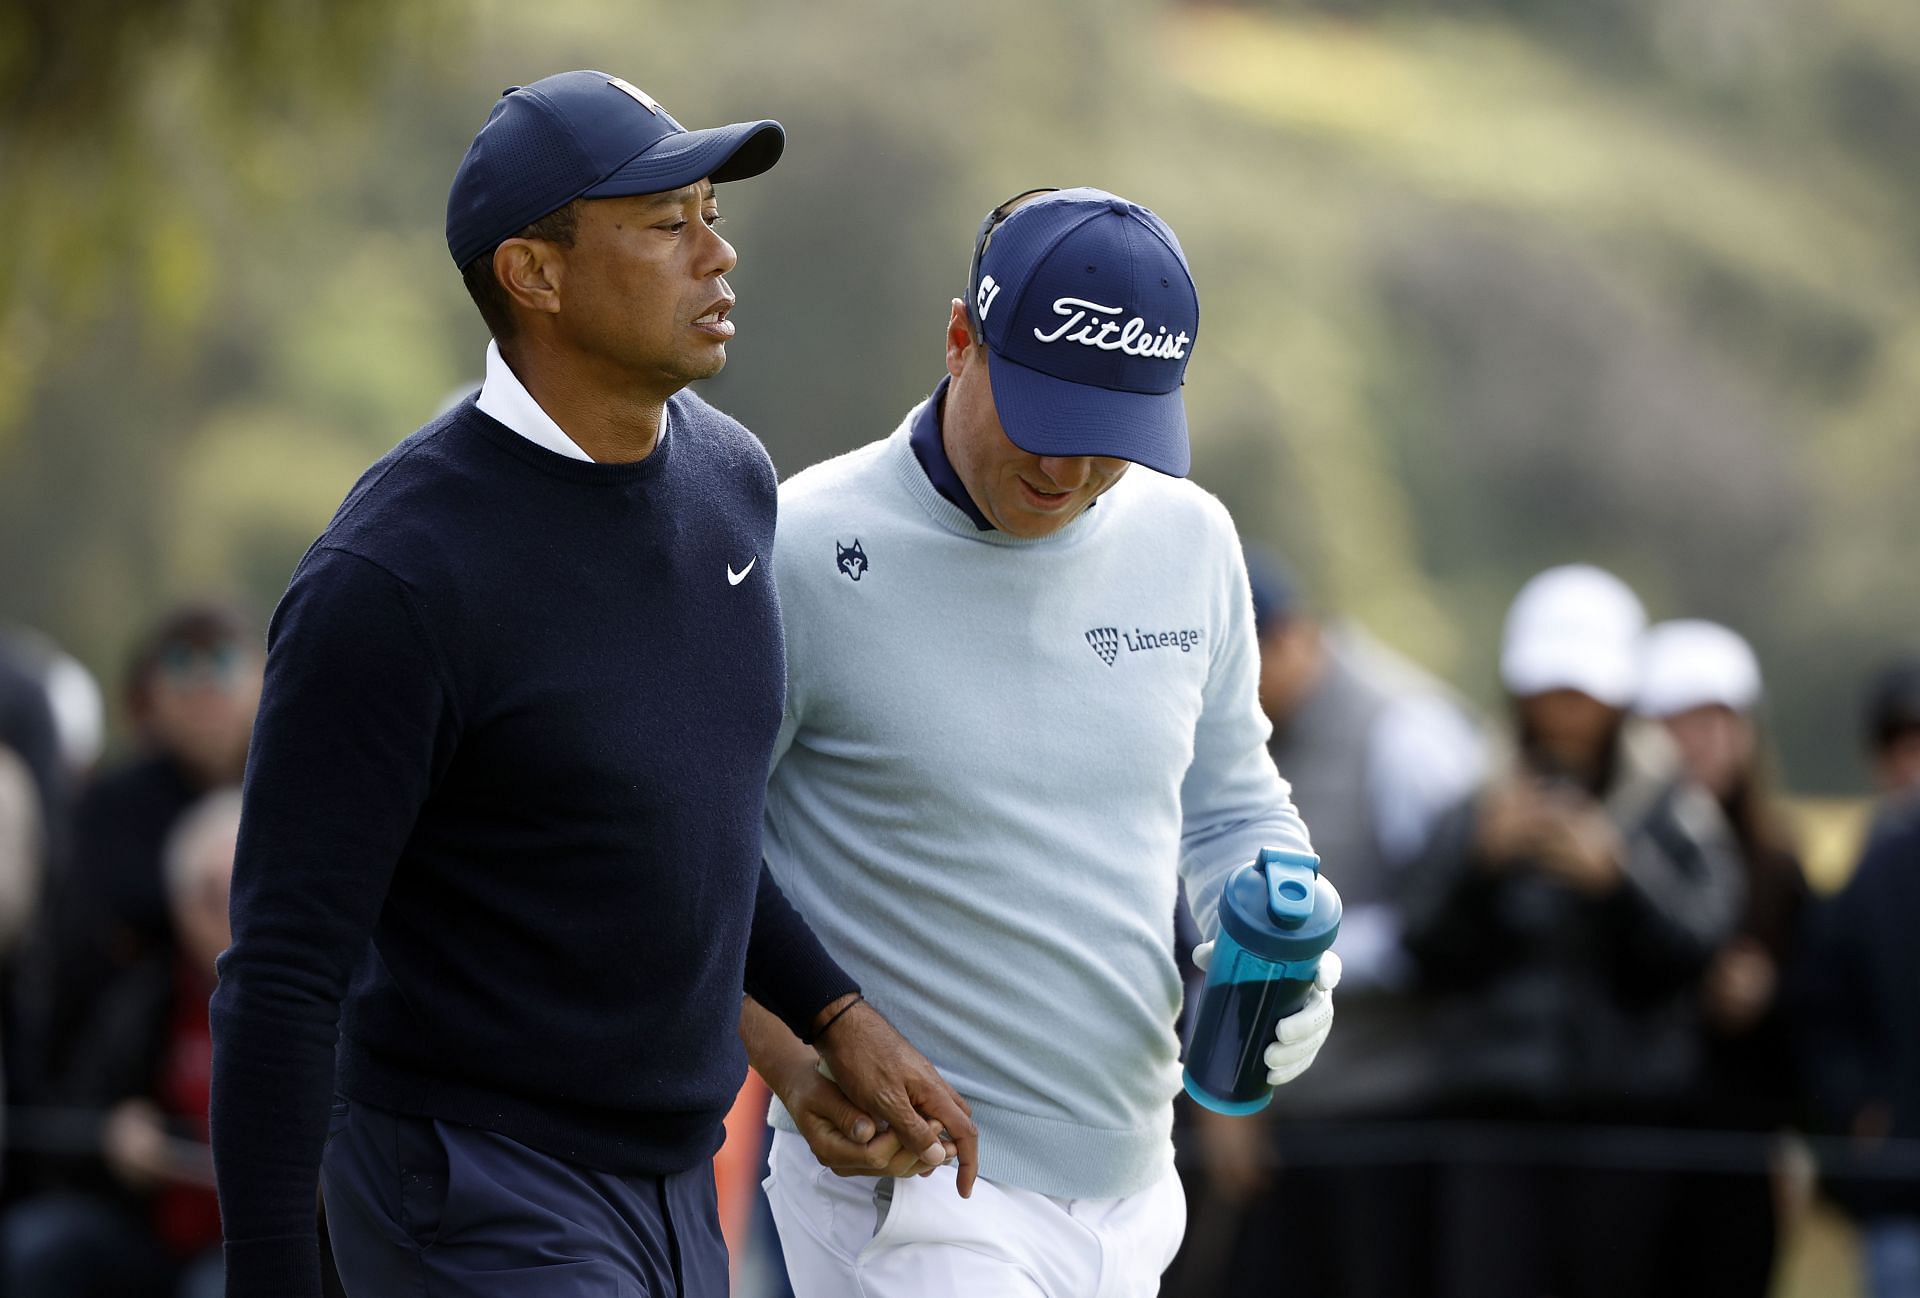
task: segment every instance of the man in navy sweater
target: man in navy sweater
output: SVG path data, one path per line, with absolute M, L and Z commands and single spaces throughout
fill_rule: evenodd
M 776 475 L 755 438 L 683 388 L 724 365 L 734 250 L 716 233 L 714 185 L 771 168 L 784 136 L 770 120 L 688 133 L 640 89 L 584 70 L 506 92 L 465 157 L 448 198 L 448 245 L 494 336 L 484 389 L 407 439 L 365 475 L 297 569 L 271 628 L 265 690 L 250 757 L 232 903 L 233 935 L 214 1000 L 213 1128 L 231 1295 L 318 1295 L 314 1186 L 321 1181 L 341 1275 L 353 1294 L 724 1296 L 728 1284 L 709 1163 L 746 1062 L 735 1030 L 744 991 L 817 1046 L 854 1102 L 938 1161 L 957 1150 L 970 1181 L 974 1129 L 957 1094 L 859 996 L 764 871 L 759 841 L 766 773 L 781 714 L 784 665 L 777 597 L 766 570 L 774 529 Z

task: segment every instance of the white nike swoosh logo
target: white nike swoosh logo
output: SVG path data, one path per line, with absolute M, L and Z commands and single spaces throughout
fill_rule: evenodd
M 757 554 L 742 570 L 737 573 L 732 569 L 730 563 L 726 565 L 729 584 L 736 586 L 747 577 L 757 562 Z

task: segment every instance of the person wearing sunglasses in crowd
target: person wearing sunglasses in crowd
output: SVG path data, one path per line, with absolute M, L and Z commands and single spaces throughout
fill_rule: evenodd
M 768 1191 L 798 1298 L 1152 1295 L 1183 1234 L 1186 1206 L 1173 1168 L 1172 1099 L 1180 1087 L 1173 911 L 1182 881 L 1204 934 L 1213 932 L 1223 879 L 1265 846 L 1309 849 L 1308 834 L 1266 749 L 1250 588 L 1235 526 L 1220 502 L 1192 483 L 1182 384 L 1199 330 L 1198 298 L 1178 240 L 1152 211 L 1108 192 L 1087 188 L 1028 192 L 990 212 L 977 237 L 965 295 L 944 313 L 945 376 L 890 435 L 784 483 L 773 560 L 788 631 L 788 694 L 769 787 L 765 850 L 777 879 L 841 963 L 967 1099 L 980 1132 L 979 1180 L 966 1200 L 944 1188 L 966 1173 L 925 1164 L 846 1101 L 787 1027 L 749 1002 L 742 1020 L 751 1058 L 777 1097 Z M 1309 1004 L 1282 1023 L 1266 1057 L 1276 1084 L 1306 1069 L 1329 1029 L 1338 958 L 1329 956 Z
M 166 997 L 191 935 L 181 933 L 167 880 L 166 845 L 187 813 L 213 791 L 240 781 L 261 687 L 262 662 L 257 629 L 240 608 L 204 600 L 167 611 L 139 640 L 128 664 L 124 697 L 137 751 L 102 772 L 78 799 L 70 861 L 49 877 L 44 924 L 25 957 L 33 976 L 21 991 L 16 1036 L 10 1041 L 11 1103 L 47 1110 L 99 1110 L 143 1088 L 161 1071 L 176 1033 L 176 1004 Z M 22 1200 L 0 1224 L 0 1287 L 11 1293 L 111 1292 L 136 1298 L 165 1284 L 169 1266 L 156 1258 L 151 1186 L 126 1175 L 124 1166 L 86 1147 L 17 1162 L 14 1189 Z M 13 1132 L 20 1146 L 46 1141 L 45 1133 Z
M 162 866 L 163 846 L 178 816 L 214 789 L 239 783 L 261 689 L 262 660 L 256 624 L 237 607 L 211 600 L 181 605 L 162 616 L 137 644 L 126 673 L 125 702 L 138 745 L 136 753 L 100 774 L 86 789 L 76 807 L 72 858 L 51 899 L 57 970 L 44 1050 L 52 1086 L 68 1064 L 73 1036 L 95 1020 L 95 1000 L 119 974 L 153 960 L 165 967 L 173 953 L 175 938 Z

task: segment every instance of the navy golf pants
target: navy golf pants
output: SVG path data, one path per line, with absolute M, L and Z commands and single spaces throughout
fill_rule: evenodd
M 719 1226 L 711 1164 L 664 1176 L 622 1176 L 573 1165 L 484 1130 L 390 1112 L 357 1102 L 335 1101 L 322 1168 L 322 1187 L 336 1265 L 351 1298 L 728 1298 L 728 1257 Z

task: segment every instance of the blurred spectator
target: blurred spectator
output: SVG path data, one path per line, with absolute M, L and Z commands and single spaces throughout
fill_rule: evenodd
M 42 825 L 38 792 L 29 768 L 10 748 L 0 744 L 0 960 L 14 951 L 34 912 L 42 879 Z
M 15 627 L 0 632 L 0 637 L 17 664 L 38 680 L 51 708 L 61 761 L 71 781 L 82 781 L 96 765 L 103 750 L 105 735 L 104 702 L 98 681 L 86 667 L 47 635 L 29 628 Z
M 1251 1120 L 1192 1110 L 1206 1166 L 1187 1252 L 1174 1282 L 1190 1292 L 1252 1292 L 1282 1270 L 1303 1293 L 1401 1296 L 1425 1289 L 1428 1186 L 1423 1165 L 1343 1165 L 1343 1119 L 1372 1122 L 1423 1116 L 1430 1108 L 1432 1067 L 1402 936 L 1398 893 L 1405 865 L 1420 854 L 1437 819 L 1470 792 L 1482 774 L 1481 738 L 1444 686 L 1352 625 L 1327 627 L 1305 610 L 1287 570 L 1275 558 L 1250 548 L 1247 558 L 1262 658 L 1260 701 L 1275 729 L 1269 747 L 1346 907 L 1337 948 L 1345 962 L 1337 1024 L 1313 1069 L 1278 1091 L 1266 1116 Z M 1208 1253 L 1218 1250 L 1226 1273 L 1216 1276 Z
M 0 634 L 0 745 L 10 749 L 30 773 L 39 802 L 41 824 L 54 836 L 67 818 L 68 769 L 62 755 L 60 731 L 47 684 L 24 639 L 16 633 Z
M 1895 811 L 1920 799 L 1920 658 L 1907 658 L 1887 666 L 1871 684 L 1867 701 L 1866 730 L 1875 786 L 1887 810 Z
M 44 1049 L 46 1072 L 41 1102 L 66 1102 L 55 1080 L 69 1065 L 76 1033 L 94 1018 L 98 998 L 130 969 L 167 966 L 176 944 L 160 855 L 177 816 L 209 791 L 241 780 L 264 662 L 255 631 L 239 610 L 211 603 L 185 606 L 164 617 L 135 650 L 127 678 L 127 702 L 139 749 L 129 761 L 98 776 L 76 808 L 72 859 L 51 899 L 52 987 Z
M 61 1295 L 65 1298 L 218 1298 L 224 1284 L 220 1260 L 220 1225 L 206 1134 L 212 1057 L 207 1005 L 214 986 L 214 959 L 228 943 L 227 901 L 241 806 L 238 791 L 229 789 L 210 795 L 181 816 L 163 848 L 164 883 L 177 940 L 175 952 L 126 971 L 100 999 L 99 1010 L 80 1035 L 66 1082 L 71 1103 L 99 1115 L 97 1146 L 85 1161 L 94 1175 L 76 1177 L 71 1187 L 26 1200 L 11 1210 L 0 1229 L 0 1269 L 9 1295 Z
M 1876 783 L 1884 799 L 1859 865 L 1845 887 L 1819 912 L 1800 984 L 1799 1006 L 1805 1064 L 1820 1115 L 1831 1129 L 1851 1137 L 1866 1164 L 1860 1176 L 1828 1178 L 1826 1188 L 1860 1223 L 1870 1290 L 1875 1298 L 1920 1297 L 1920 1176 L 1913 1174 L 1911 1160 L 1897 1175 L 1875 1162 L 1891 1141 L 1920 1142 L 1920 946 L 1912 938 L 1920 897 L 1920 660 L 1908 660 L 1886 669 L 1870 689 L 1867 722 Z
M 19 835 L 30 826 L 33 839 L 32 868 L 9 870 L 9 879 L 24 885 L 31 879 L 31 890 L 18 897 L 30 908 L 19 913 L 9 939 L 0 950 L 0 1093 L 11 1099 L 33 1091 L 45 1020 L 37 1009 L 45 1004 L 50 975 L 46 944 L 21 932 L 50 876 L 59 868 L 69 814 L 69 772 L 61 757 L 59 731 L 50 696 L 21 636 L 0 632 L 0 749 L 7 753 L 5 778 L 12 815 L 0 811 L 0 834 Z M 19 811 L 20 777 L 31 805 Z M 10 864 L 24 868 L 29 858 L 15 855 Z
M 1796 1062 L 1784 1007 L 1782 973 L 1790 966 L 1802 936 L 1809 892 L 1780 807 L 1776 803 L 1756 712 L 1762 697 L 1761 673 L 1752 649 L 1736 632 L 1706 621 L 1682 620 L 1657 625 L 1646 635 L 1639 711 L 1664 723 L 1692 780 L 1715 797 L 1729 822 L 1745 872 L 1747 902 L 1739 928 L 1707 969 L 1701 1004 L 1707 1053 L 1705 1080 L 1689 1121 L 1698 1127 L 1752 1132 L 1777 1131 L 1800 1118 Z M 1767 1294 L 1780 1230 L 1776 1207 L 1786 1196 L 1782 1175 L 1703 1173 L 1686 1177 L 1670 1227 L 1672 1291 L 1697 1297 L 1755 1298 Z
M 9 963 L 34 910 L 42 879 L 42 854 L 41 809 L 38 791 L 28 766 L 9 748 L 0 744 L 0 963 Z M 13 1045 L 5 1032 L 0 1030 L 0 1051 Z M 0 1085 L 0 1113 L 4 1113 L 6 1089 Z
M 1713 798 L 1681 778 L 1672 746 L 1658 728 L 1629 720 L 1645 614 L 1631 590 L 1599 569 L 1574 565 L 1540 573 L 1523 587 L 1506 617 L 1500 667 L 1516 725 L 1513 753 L 1473 795 L 1443 819 L 1424 858 L 1407 872 L 1405 935 L 1432 1000 L 1426 1028 L 1443 1066 L 1437 1083 L 1452 1113 L 1461 1118 L 1558 1124 L 1662 1124 L 1674 1121 L 1702 1076 L 1699 998 L 1704 972 L 1735 929 L 1745 894 L 1729 831 Z M 1439 1170 L 1436 1292 L 1466 1298 L 1644 1294 L 1659 1291 L 1659 1234 L 1672 1208 L 1675 1178 L 1660 1171 L 1462 1156 Z
M 105 739 L 105 709 L 103 696 L 98 680 L 79 660 L 50 643 L 45 679 L 67 768 L 77 781 L 89 777 L 104 751 Z

